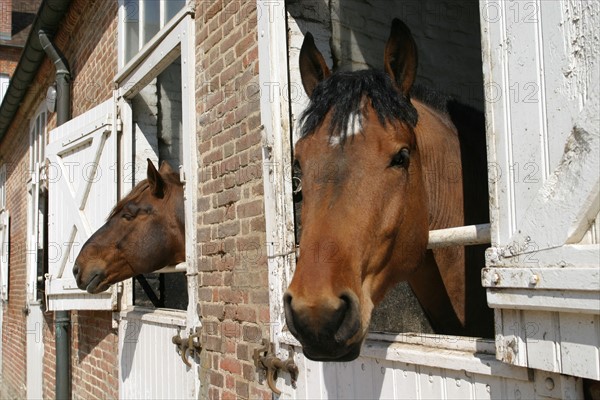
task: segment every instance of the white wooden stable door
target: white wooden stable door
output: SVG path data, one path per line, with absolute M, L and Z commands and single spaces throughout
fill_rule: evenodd
M 545 2 L 511 2 L 482 0 L 482 23 L 487 111 L 491 199 L 492 247 L 488 250 L 483 282 L 488 288 L 488 304 L 495 308 L 497 329 L 496 344 L 498 358 L 509 364 L 600 380 L 600 249 L 598 237 L 600 230 L 600 101 L 598 91 L 600 83 L 600 41 L 597 28 L 600 24 L 600 4 L 596 2 L 549 1 Z
M 98 310 L 110 310 L 115 308 L 115 290 L 111 288 L 102 293 L 93 295 L 78 289 L 72 271 L 74 262 L 82 246 L 92 233 L 104 224 L 105 220 L 117 199 L 116 131 L 113 122 L 113 101 L 109 100 L 50 132 L 50 141 L 47 148 L 48 167 L 47 172 L 49 199 L 49 246 L 48 250 L 49 270 L 46 279 L 47 306 L 49 310 L 93 309 Z

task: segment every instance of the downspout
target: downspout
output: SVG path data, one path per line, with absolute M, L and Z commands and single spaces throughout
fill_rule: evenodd
M 70 356 L 70 311 L 55 311 L 54 315 L 55 327 L 55 348 L 56 352 L 55 391 L 56 400 L 71 399 L 71 379 Z M 44 30 L 40 30 L 38 34 L 40 43 L 43 49 L 54 65 L 56 69 L 57 99 L 56 109 L 57 113 L 57 127 L 68 121 L 71 117 L 71 94 L 70 90 L 71 76 L 65 57 L 60 52 L 51 42 L 47 34 Z

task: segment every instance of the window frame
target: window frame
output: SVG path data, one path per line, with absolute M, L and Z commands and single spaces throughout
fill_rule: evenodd
M 39 220 L 41 192 L 45 186 L 45 170 L 46 148 L 48 133 L 48 111 L 44 101 L 38 107 L 29 125 L 29 159 L 27 183 L 27 209 L 26 272 L 26 294 L 27 304 L 37 303 L 41 301 L 37 293 L 39 287 L 44 287 L 38 283 L 38 254 L 40 235 L 42 235 L 42 242 L 47 234 L 47 222 L 41 226 Z M 47 218 L 48 210 L 44 210 L 44 218 Z
M 2 312 L 2 303 L 9 301 L 9 271 L 10 267 L 9 263 L 10 237 L 10 215 L 7 206 L 6 186 L 7 180 L 7 164 L 3 162 L 0 166 L 0 315 Z M 1 321 L 1 314 L 0 316 L 0 323 Z
M 195 104 L 194 81 L 195 51 L 194 43 L 195 22 L 193 16 L 194 10 L 189 1 L 169 20 L 153 38 L 145 44 L 129 62 L 125 63 L 124 12 L 124 1 L 120 0 L 119 15 L 120 14 L 118 48 L 120 69 L 114 78 L 115 88 L 113 96 L 122 127 L 119 142 L 120 160 L 128 160 L 133 152 L 131 136 L 133 121 L 133 111 L 131 105 L 132 98 L 177 58 L 181 56 L 182 92 L 182 132 L 195 132 Z M 193 185 L 184 185 L 186 237 L 186 262 L 160 269 L 158 273 L 186 273 L 188 289 L 188 303 L 187 310 L 151 309 L 133 304 L 133 288 L 132 279 L 122 282 L 123 289 L 119 307 L 121 311 L 117 318 L 126 318 L 129 313 L 150 312 L 158 316 L 164 314 L 167 322 L 174 312 L 186 313 L 187 327 L 199 326 L 199 320 L 195 306 L 197 299 L 197 275 L 194 220 L 193 216 L 196 194 Z M 183 145 L 183 149 L 191 149 L 183 152 L 182 165 L 179 172 L 183 182 L 197 182 L 197 173 L 192 166 L 196 165 L 195 142 L 195 135 L 184 135 L 181 140 L 190 141 Z M 131 182 L 126 182 L 127 173 L 125 162 L 120 161 L 119 196 L 127 194 L 131 188 Z
M 292 176 L 287 176 L 292 169 L 292 157 L 294 141 L 299 137 L 292 137 L 291 127 L 294 123 L 293 118 L 298 110 L 291 111 L 291 94 L 279 89 L 279 96 L 261 96 L 261 122 L 264 128 L 264 145 L 270 149 L 264 160 L 263 175 L 271 178 L 264 180 L 265 206 L 265 219 L 267 236 L 269 283 L 270 288 L 271 336 L 277 338 L 276 348 L 283 345 L 302 347 L 299 341 L 287 330 L 282 299 L 295 271 L 296 256 L 295 208 L 293 198 Z M 274 81 L 279 83 L 278 87 L 290 89 L 293 85 L 290 78 L 288 29 L 285 19 L 277 18 L 271 22 L 267 17 L 258 20 L 259 38 L 259 79 L 261 88 L 269 89 Z M 417 332 L 383 332 L 369 331 L 360 355 L 381 358 L 381 349 L 393 344 L 414 344 L 416 338 L 424 346 L 437 347 L 439 342 L 449 343 L 463 351 L 472 351 L 472 343 L 477 343 L 484 353 L 493 354 L 490 345 L 494 339 L 438 334 L 425 334 Z M 428 248 L 438 247 L 463 246 L 490 243 L 490 223 L 477 225 L 472 225 L 429 231 L 430 239 Z M 394 361 L 405 361 L 402 354 L 392 352 L 385 355 L 384 359 Z
M 149 0 L 159 2 L 159 31 L 150 39 L 144 43 L 144 6 L 148 0 L 137 0 L 138 26 L 138 50 L 135 56 L 130 60 L 126 60 L 126 37 L 127 9 L 126 0 L 118 0 L 118 65 L 120 73 L 128 63 L 136 59 L 141 53 L 145 53 L 146 48 L 166 33 L 175 21 L 179 22 L 181 16 L 193 11 L 193 7 L 190 0 L 186 0 L 182 7 L 170 20 L 166 20 L 166 2 L 170 0 Z

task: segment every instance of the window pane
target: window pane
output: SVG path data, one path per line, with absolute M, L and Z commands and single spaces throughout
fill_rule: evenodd
M 132 100 L 132 105 L 134 128 L 133 136 L 134 150 L 133 170 L 134 184 L 146 177 L 146 166 L 148 157 L 158 166 L 163 161 L 167 161 L 176 172 L 182 163 L 182 150 L 180 143 L 182 132 L 182 92 L 181 57 L 178 57 L 159 74 L 156 78 L 151 80 Z
M 4 97 L 9 85 L 9 79 L 8 75 L 4 74 L 0 74 L 0 103 L 2 102 L 3 98 Z
M 139 51 L 139 4 L 137 0 L 125 0 L 124 4 L 125 32 L 125 63 L 132 59 L 135 54 Z
M 143 88 L 132 100 L 133 121 L 134 131 L 132 132 L 134 152 L 132 169 L 135 182 L 138 182 L 146 177 L 147 158 L 151 159 L 157 167 L 164 161 L 168 162 L 174 171 L 178 171 L 178 167 L 182 164 L 182 150 L 181 146 L 182 124 L 182 90 L 181 57 L 178 57 Z M 186 309 L 188 302 L 187 284 L 186 275 L 182 273 L 176 273 L 158 274 L 154 273 L 144 275 L 158 301 L 156 303 L 158 308 Z M 134 304 L 139 306 L 154 307 L 153 302 L 137 280 L 134 280 Z
M 185 3 L 185 0 L 169 0 L 165 1 L 165 8 L 166 16 L 165 21 L 168 21 L 167 22 L 174 17 L 177 12 L 182 9 Z
M 158 121 L 159 131 L 158 135 L 159 143 L 159 157 L 161 161 L 167 161 L 176 172 L 182 163 L 182 149 L 180 145 L 180 140 L 182 133 L 182 87 L 181 64 L 181 57 L 178 57 L 175 61 L 166 68 L 157 78 L 157 87 L 160 100 L 158 105 L 159 109 L 159 117 Z
M 144 16 L 143 39 L 143 44 L 145 44 L 159 31 L 160 27 L 160 0 L 144 0 L 143 3 Z
M 45 141 L 46 121 L 47 117 L 45 111 L 40 114 L 40 130 L 38 133 L 38 144 L 39 152 L 38 161 L 42 164 L 45 158 Z

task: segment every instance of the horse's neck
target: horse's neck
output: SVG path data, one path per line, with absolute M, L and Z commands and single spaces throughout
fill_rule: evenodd
M 429 230 L 438 229 L 464 225 L 463 206 L 462 169 L 459 137 L 450 120 L 418 101 L 413 101 L 419 114 L 419 122 L 416 128 L 416 134 L 422 167 L 424 181 L 428 195 L 428 208 L 430 220 Z
M 459 136 L 449 120 L 429 107 L 417 101 L 413 102 L 419 114 L 419 122 L 416 128 L 416 134 L 425 186 L 427 192 L 430 230 L 460 226 L 464 225 L 462 172 Z M 426 310 L 432 310 L 440 315 L 430 314 L 430 318 L 444 326 L 449 317 L 444 317 L 442 313 L 454 311 L 455 317 L 462 325 L 466 320 L 465 256 L 463 247 L 450 247 L 431 250 L 436 265 L 439 275 L 424 267 L 421 274 L 416 274 L 410 281 L 420 302 Z M 430 296 L 437 291 L 445 291 L 445 296 Z M 418 288 L 427 288 L 426 292 Z

